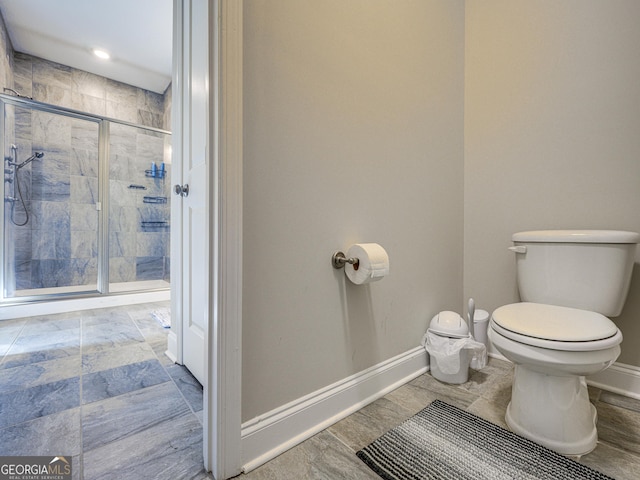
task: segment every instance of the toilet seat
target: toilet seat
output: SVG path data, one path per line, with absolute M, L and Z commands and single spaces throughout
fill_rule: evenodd
M 620 344 L 622 340 L 622 334 L 613 322 L 603 315 L 594 312 L 559 306 L 524 302 L 502 306 L 495 310 L 492 316 L 491 327 L 497 333 L 507 338 L 523 344 L 554 350 L 575 351 L 591 351 L 605 349 Z

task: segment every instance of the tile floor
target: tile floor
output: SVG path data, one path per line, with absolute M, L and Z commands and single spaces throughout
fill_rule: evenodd
M 167 302 L 0 321 L 0 455 L 68 455 L 72 457 L 75 479 L 165 480 L 213 478 L 202 469 L 202 389 L 186 369 L 171 363 L 165 355 L 167 333 L 149 314 L 155 310 L 168 307 Z M 237 480 L 380 479 L 355 457 L 355 452 L 420 410 L 435 399 L 441 399 L 505 427 L 503 414 L 509 399 L 512 369 L 508 363 L 492 358 L 487 367 L 471 376 L 467 384 L 455 386 L 442 384 L 426 373 L 253 471 L 239 476 Z M 640 479 L 640 401 L 591 388 L 590 393 L 599 413 L 599 444 L 595 451 L 579 460 L 619 480 Z
M 0 455 L 63 455 L 72 457 L 73 479 L 197 479 L 212 478 L 204 472 L 202 452 L 202 387 L 185 368 L 174 364 L 165 356 L 167 331 L 150 315 L 153 311 L 170 307 L 168 302 L 155 303 L 0 321 Z
M 357 451 L 419 411 L 435 399 L 440 399 L 484 418 L 505 428 L 504 414 L 509 401 L 513 370 L 508 362 L 490 358 L 488 366 L 472 374 L 468 383 L 461 385 L 446 385 L 436 380 L 428 373 L 419 377 L 360 410 L 255 470 L 238 478 L 238 480 L 254 480 L 361 479 L 380 480 L 354 455 Z M 599 444 L 591 454 L 582 457 L 579 461 L 619 480 L 636 480 L 640 478 L 640 401 L 634 400 L 590 387 L 590 394 L 599 414 Z

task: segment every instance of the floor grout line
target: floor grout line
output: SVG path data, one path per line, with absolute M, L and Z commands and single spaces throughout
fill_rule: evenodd
M 79 474 L 78 478 L 83 479 L 84 477 L 84 442 L 83 433 L 84 405 L 82 400 L 83 396 L 83 387 L 84 365 L 84 355 L 83 351 L 84 345 L 84 325 L 85 321 L 84 316 L 81 316 L 80 321 L 80 336 L 79 340 L 80 346 L 80 379 L 79 383 L 80 403 L 80 413 L 79 424 L 80 428 L 79 433 L 79 444 L 80 450 L 78 458 Z

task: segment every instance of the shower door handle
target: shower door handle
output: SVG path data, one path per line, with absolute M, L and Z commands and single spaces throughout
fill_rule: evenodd
M 174 193 L 183 197 L 187 197 L 189 193 L 189 185 L 187 184 L 181 185 L 177 184 L 175 185 L 174 186 Z

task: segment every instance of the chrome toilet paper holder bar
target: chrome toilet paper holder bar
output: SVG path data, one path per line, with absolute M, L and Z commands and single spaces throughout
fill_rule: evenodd
M 354 265 L 354 270 L 358 270 L 359 264 L 359 258 L 346 258 L 345 254 L 341 251 L 336 251 L 332 256 L 332 265 L 335 269 L 339 269 L 344 267 L 348 263 Z

